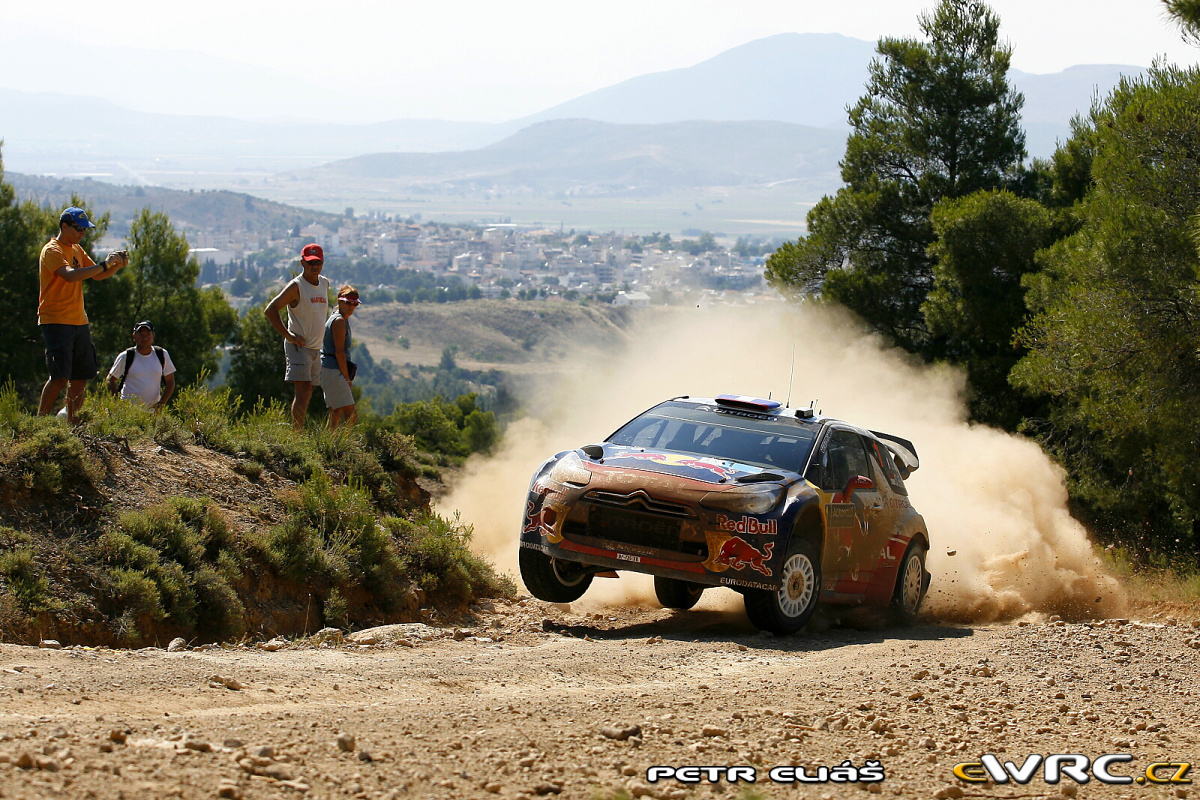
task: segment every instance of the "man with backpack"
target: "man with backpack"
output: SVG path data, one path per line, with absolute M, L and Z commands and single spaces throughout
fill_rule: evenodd
M 162 408 L 173 394 L 175 382 L 174 375 L 176 370 L 167 351 L 154 345 L 154 326 L 149 320 L 139 322 L 135 325 L 132 334 L 135 346 L 118 354 L 107 377 L 108 388 L 115 393 L 119 391 L 122 399 L 135 399 L 154 412 Z M 161 390 L 161 384 L 165 384 L 165 391 Z

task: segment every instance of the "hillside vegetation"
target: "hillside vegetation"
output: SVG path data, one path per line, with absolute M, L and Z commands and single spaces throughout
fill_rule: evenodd
M 370 419 L 352 432 L 292 431 L 285 409 L 275 403 L 238 417 L 227 392 L 185 388 L 171 410 L 155 416 L 109 395 L 89 396 L 81 427 L 73 431 L 58 417 L 29 417 L 11 388 L 0 392 L 0 640 L 30 643 L 52 637 L 64 643 L 138 645 L 164 643 L 177 635 L 195 641 L 229 640 L 249 635 L 304 635 L 327 625 L 345 628 L 374 623 L 453 618 L 476 598 L 512 595 L 514 585 L 469 551 L 470 528 L 432 515 L 418 476 L 438 474 L 414 438 L 397 432 L 399 417 Z

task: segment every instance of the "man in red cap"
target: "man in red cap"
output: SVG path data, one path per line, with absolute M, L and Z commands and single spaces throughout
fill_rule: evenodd
M 295 394 L 291 409 L 294 427 L 299 430 L 304 428 L 308 406 L 314 387 L 320 383 L 321 369 L 320 352 L 328 310 L 329 280 L 321 274 L 324 261 L 322 247 L 313 243 L 304 246 L 301 252 L 302 273 L 287 284 L 282 290 L 265 308 L 265 314 L 272 325 L 283 337 L 286 360 L 285 381 L 293 383 Z M 288 321 L 285 328 L 280 312 L 286 306 L 288 310 Z
M 111 252 L 102 264 L 95 264 L 79 244 L 95 226 L 81 207 L 70 207 L 61 212 L 59 233 L 42 248 L 39 261 L 40 285 L 38 308 L 38 322 L 43 337 L 49 377 L 41 392 L 38 415 L 52 414 L 63 387 L 67 388 L 67 422 L 74 424 L 83 399 L 87 381 L 97 374 L 96 353 L 90 334 L 89 320 L 84 307 L 82 284 L 85 279 L 104 280 L 129 263 L 125 251 Z

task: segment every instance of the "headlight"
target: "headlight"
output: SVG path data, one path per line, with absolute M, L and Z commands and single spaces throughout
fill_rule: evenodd
M 724 491 L 707 493 L 701 499 L 700 504 L 707 508 L 739 513 L 760 514 L 768 512 L 778 504 L 784 493 L 783 486 L 746 486 L 732 488 Z
M 549 476 L 551 480 L 560 483 L 564 483 L 579 486 L 586 486 L 590 481 L 591 473 L 584 465 L 582 461 L 576 453 L 572 451 L 558 461 L 551 471 Z

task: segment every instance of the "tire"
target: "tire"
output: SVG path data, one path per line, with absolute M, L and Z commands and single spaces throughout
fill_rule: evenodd
M 794 539 L 788 549 L 781 572 L 782 586 L 776 591 L 748 589 L 744 592 L 745 609 L 750 620 L 758 629 L 781 635 L 793 634 L 805 626 L 815 611 L 819 601 L 821 577 L 820 560 L 813 542 L 807 538 Z
M 565 603 L 573 602 L 581 597 L 589 587 L 593 579 L 593 573 L 583 565 L 550 557 L 537 550 L 521 547 L 519 553 L 519 567 L 522 580 L 526 587 L 535 598 L 548 602 Z
M 926 549 L 919 540 L 913 539 L 906 550 L 899 569 L 893 594 L 892 605 L 893 616 L 898 623 L 906 625 L 915 623 L 928 587 L 925 566 Z
M 700 599 L 706 587 L 692 582 L 665 577 L 654 576 L 654 590 L 658 600 L 665 609 L 688 610 L 695 606 Z

